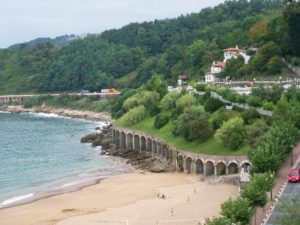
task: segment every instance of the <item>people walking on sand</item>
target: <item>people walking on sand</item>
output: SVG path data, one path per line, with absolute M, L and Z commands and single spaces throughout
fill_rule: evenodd
M 174 215 L 174 211 L 172 207 L 170 211 L 172 218 Z

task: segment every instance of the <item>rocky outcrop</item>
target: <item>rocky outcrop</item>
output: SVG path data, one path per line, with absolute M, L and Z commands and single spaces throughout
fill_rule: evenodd
M 90 134 L 87 135 L 81 138 L 81 143 L 91 143 L 93 148 L 94 147 L 101 146 L 103 151 L 108 150 L 110 147 L 111 142 L 112 144 L 112 124 L 102 127 L 102 129 L 97 127 L 96 130 L 97 132 Z
M 95 112 L 76 110 L 67 109 L 48 107 L 50 106 L 41 105 L 43 106 L 28 108 L 24 108 L 21 106 L 3 106 L 2 105 L 3 109 L 2 111 L 6 111 L 16 113 L 26 112 L 41 113 L 51 113 L 63 116 L 74 118 L 80 118 L 89 120 L 100 121 L 105 121 L 110 122 L 111 120 L 111 116 L 109 113 L 105 112 Z
M 81 138 L 81 143 L 91 143 L 93 147 L 101 146 L 101 154 L 109 155 L 122 158 L 127 159 L 127 163 L 132 165 L 139 169 L 145 170 L 157 173 L 168 172 L 172 171 L 172 167 L 170 162 L 159 157 L 152 157 L 151 155 L 133 150 L 121 151 L 117 149 L 115 144 L 112 143 L 112 125 L 108 125 L 100 129 L 98 126 L 95 133 L 89 134 Z

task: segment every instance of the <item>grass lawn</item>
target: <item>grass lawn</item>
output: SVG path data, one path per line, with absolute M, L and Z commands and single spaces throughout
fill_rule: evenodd
M 246 145 L 240 149 L 234 151 L 224 147 L 212 137 L 212 138 L 203 143 L 199 143 L 194 141 L 193 142 L 187 141 L 181 136 L 175 136 L 172 134 L 173 126 L 171 123 L 169 123 L 160 129 L 156 129 L 153 124 L 154 124 L 154 117 L 147 117 L 142 121 L 134 125 L 127 127 L 129 128 L 141 131 L 160 137 L 166 141 L 180 149 L 193 152 L 216 155 L 247 155 L 248 149 L 249 151 L 249 146 Z M 119 126 L 123 126 L 118 120 L 114 123 Z

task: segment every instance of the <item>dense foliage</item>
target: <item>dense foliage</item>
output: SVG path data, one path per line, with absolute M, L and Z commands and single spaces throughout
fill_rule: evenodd
M 253 58 L 257 58 L 249 67 L 241 69 L 241 74 L 246 74 L 260 72 L 257 67 L 266 61 L 266 71 L 277 71 L 278 58 L 274 58 L 272 54 L 278 54 L 287 55 L 292 58 L 299 55 L 298 49 L 291 45 L 298 42 L 294 27 L 297 31 L 298 10 L 286 6 L 285 13 L 281 14 L 283 7 L 280 0 L 239 0 L 237 1 L 228 1 L 213 8 L 207 8 L 198 13 L 191 14 L 174 19 L 156 20 L 152 22 L 139 23 L 132 23 L 120 29 L 115 29 L 104 32 L 100 35 L 91 35 L 85 38 L 76 40 L 69 45 L 60 49 L 50 44 L 37 45 L 32 48 L 23 44 L 18 49 L 6 49 L 0 50 L 0 92 L 5 93 L 38 92 L 65 91 L 77 91 L 83 89 L 88 89 L 92 91 L 98 91 L 102 88 L 111 87 L 136 87 L 147 81 L 155 73 L 162 74 L 169 82 L 174 83 L 180 74 L 185 74 L 198 79 L 208 70 L 213 60 L 221 59 L 222 49 L 238 45 L 246 48 L 255 43 L 261 44 L 263 50 L 272 44 L 275 51 L 269 52 L 261 51 Z M 264 35 L 259 32 L 261 27 L 268 27 Z M 258 22 L 266 24 L 257 26 Z M 292 16 L 287 16 L 291 10 Z M 292 41 L 282 41 L 290 38 Z

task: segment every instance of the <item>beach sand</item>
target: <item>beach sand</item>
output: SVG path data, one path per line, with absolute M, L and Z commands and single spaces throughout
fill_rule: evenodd
M 39 200 L 31 203 L 0 210 L 0 225 L 73 225 L 126 224 L 127 219 L 130 224 L 197 224 L 202 219 L 219 215 L 220 205 L 230 197 L 237 197 L 238 187 L 230 184 L 224 184 L 212 185 L 199 180 L 197 176 L 180 173 L 167 173 L 159 174 L 134 172 L 129 174 L 116 176 L 103 180 L 98 184 L 90 186 L 78 191 L 54 196 Z M 157 194 L 163 194 L 167 197 L 164 199 L 157 197 Z

